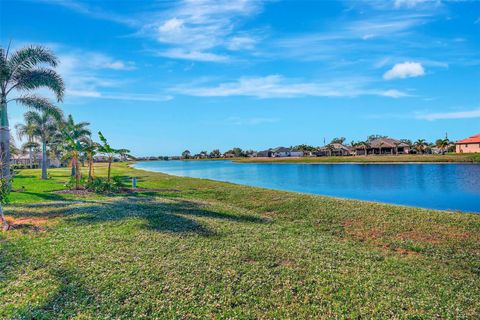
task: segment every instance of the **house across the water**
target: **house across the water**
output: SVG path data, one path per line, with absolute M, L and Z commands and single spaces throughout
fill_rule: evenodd
M 331 143 L 331 144 L 321 147 L 316 154 L 318 156 L 349 156 L 353 154 L 353 150 L 350 148 L 342 144 L 338 143 Z
M 455 143 L 456 147 L 456 152 L 459 153 L 480 153 L 480 134 L 478 134 L 468 138 L 458 141 Z
M 380 138 L 369 141 L 366 145 L 360 145 L 355 147 L 356 155 L 373 155 L 404 154 L 408 154 L 411 150 L 409 145 L 399 140 L 394 139 L 390 138 Z
M 256 155 L 258 157 L 302 157 L 304 156 L 304 152 L 300 150 L 296 150 L 291 148 L 281 147 L 276 147 L 278 148 L 274 148 L 262 151 L 257 152 Z

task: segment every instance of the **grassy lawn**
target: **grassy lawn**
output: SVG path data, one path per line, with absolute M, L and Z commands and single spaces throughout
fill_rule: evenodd
M 269 162 L 292 163 L 384 163 L 407 162 L 445 162 L 480 163 L 480 154 L 446 154 L 444 155 L 398 155 L 366 156 L 322 157 L 280 158 L 236 158 L 235 161 L 240 162 L 252 162 L 256 163 Z
M 14 187 L 24 191 L 12 193 L 12 203 L 5 208 L 8 218 L 17 225 L 15 229 L 0 234 L 0 318 L 53 319 L 75 318 L 80 319 L 189 318 L 314 318 L 450 318 L 479 319 L 480 310 L 480 215 L 419 209 L 275 191 L 212 181 L 177 177 L 131 169 L 124 164 L 114 164 L 114 175 L 137 176 L 139 187 L 152 189 L 137 193 L 113 196 L 56 194 L 50 191 L 62 189 L 68 178 L 68 169 L 50 170 L 51 180 L 39 181 L 40 170 L 22 170 L 14 180 Z M 105 174 L 105 166 L 99 165 L 95 171 L 100 175 Z

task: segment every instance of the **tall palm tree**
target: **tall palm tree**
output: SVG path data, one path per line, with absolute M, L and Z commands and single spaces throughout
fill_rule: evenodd
M 42 146 L 42 161 L 41 165 L 42 171 L 42 179 L 45 180 L 48 178 L 47 171 L 48 162 L 47 149 L 47 145 L 54 139 L 54 135 L 57 133 L 58 127 L 57 123 L 61 118 L 61 112 L 58 108 L 47 111 L 44 111 L 41 113 L 34 111 L 30 111 L 26 112 L 24 116 L 26 123 L 31 123 L 34 127 L 34 137 L 39 140 Z
M 27 143 L 24 145 L 27 150 L 28 148 L 29 156 L 29 164 L 30 168 L 33 168 L 33 157 L 34 139 L 34 135 L 35 127 L 33 123 L 29 123 L 27 120 L 25 124 L 21 123 L 16 125 L 15 128 L 17 132 L 17 135 L 19 139 L 27 138 Z
M 110 182 L 111 172 L 111 164 L 113 160 L 114 155 L 118 154 L 123 155 L 121 154 L 125 155 L 129 153 L 130 151 L 126 149 L 115 149 L 111 147 L 108 143 L 108 142 L 101 132 L 99 131 L 98 133 L 99 137 L 102 142 L 102 143 L 99 148 L 99 152 L 106 154 L 108 158 L 107 182 Z
M 61 77 L 54 69 L 58 64 L 58 59 L 51 51 L 42 46 L 29 46 L 10 53 L 9 47 L 5 49 L 0 46 L 0 144 L 1 166 L 1 176 L 9 180 L 10 176 L 10 154 L 9 150 L 10 138 L 10 132 L 7 107 L 10 102 L 15 102 L 26 107 L 43 111 L 54 109 L 56 107 L 46 98 L 33 94 L 32 91 L 41 88 L 47 88 L 55 94 L 57 101 L 62 101 L 64 95 L 65 89 L 64 83 Z

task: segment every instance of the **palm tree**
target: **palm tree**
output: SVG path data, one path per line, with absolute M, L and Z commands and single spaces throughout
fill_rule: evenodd
M 414 145 L 417 150 L 418 150 L 422 155 L 424 150 L 425 144 L 426 141 L 423 139 L 418 139 L 415 143 Z
M 93 179 L 94 175 L 94 163 L 93 165 L 94 160 L 94 156 L 96 155 L 99 148 L 99 144 L 90 139 L 87 139 L 84 144 L 84 148 L 85 156 L 87 160 L 88 164 L 88 180 L 90 183 Z
M 72 172 L 74 173 L 75 181 L 75 186 L 77 190 L 80 188 L 80 183 L 81 173 L 79 163 L 79 158 L 83 151 L 84 153 L 84 146 L 79 139 L 74 139 L 67 130 L 63 130 L 62 133 L 64 137 L 64 148 L 67 152 L 66 156 L 71 158 Z
M 108 143 L 106 139 L 100 131 L 98 133 L 99 137 L 102 142 L 102 143 L 99 148 L 99 152 L 106 154 L 108 158 L 107 184 L 109 181 L 110 183 L 111 169 L 111 164 L 113 160 L 114 155 L 118 154 L 122 154 L 124 155 L 130 152 L 129 150 L 125 149 L 115 149 L 111 147 Z
M 332 153 L 335 148 L 334 147 L 332 144 L 329 144 L 325 147 L 329 153 L 329 156 L 332 156 Z
M 91 131 L 87 127 L 91 124 L 87 122 L 83 122 L 75 123 L 71 113 L 64 122 L 63 120 L 61 125 L 62 127 L 63 135 L 65 138 L 65 133 L 69 133 L 68 134 L 72 140 L 81 142 L 88 142 L 91 135 Z M 76 178 L 76 172 L 77 166 L 72 163 L 72 167 L 71 176 Z M 73 157 L 72 160 L 73 162 Z
M 369 146 L 368 142 L 364 141 L 359 142 L 357 144 L 358 146 L 362 146 L 364 150 L 364 155 L 367 156 L 367 149 Z
M 443 155 L 445 152 L 445 148 L 447 148 L 450 142 L 447 136 L 443 139 L 438 139 L 435 144 L 436 144 L 437 147 L 440 148 L 440 149 Z
M 40 113 L 34 111 L 30 111 L 26 112 L 24 116 L 26 123 L 32 124 L 34 128 L 34 137 L 38 139 L 42 146 L 42 165 L 41 163 L 42 173 L 41 177 L 44 181 L 48 178 L 47 171 L 48 162 L 47 149 L 47 145 L 54 139 L 54 135 L 57 133 L 58 127 L 57 123 L 61 118 L 61 112 L 58 108 Z
M 379 143 L 379 155 L 382 155 L 382 150 L 385 143 L 382 141 Z
M 20 123 L 15 126 L 16 132 L 17 130 L 17 135 L 19 139 L 27 138 L 27 142 L 24 145 L 26 150 L 27 149 L 29 153 L 29 164 L 30 168 L 33 168 L 33 154 L 34 134 L 35 128 L 34 124 L 30 123 L 26 121 L 26 123 L 24 124 Z
M 9 102 L 15 102 L 24 106 L 42 111 L 51 110 L 55 108 L 49 100 L 43 97 L 33 94 L 32 91 L 41 88 L 45 88 L 51 90 L 55 95 L 58 102 L 62 101 L 65 89 L 64 83 L 61 77 L 54 69 L 58 64 L 58 59 L 51 51 L 42 46 L 29 46 L 10 53 L 9 47 L 6 49 L 0 47 L 0 144 L 1 166 L 1 176 L 10 179 L 10 154 L 9 150 L 10 138 L 10 132 L 7 108 Z M 9 99 L 12 94 L 14 96 Z
M 22 144 L 21 148 L 22 154 L 26 154 L 24 153 L 29 152 L 29 167 L 32 168 L 34 167 L 33 163 L 35 163 L 37 159 L 38 150 L 40 146 L 37 142 L 33 141 L 28 141 L 23 144 Z

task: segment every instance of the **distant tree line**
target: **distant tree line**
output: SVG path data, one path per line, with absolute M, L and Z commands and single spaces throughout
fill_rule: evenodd
M 139 158 L 141 160 L 158 160 L 181 159 L 206 159 L 229 158 L 233 157 L 238 158 L 255 156 L 257 152 L 256 150 L 244 150 L 239 147 L 235 147 L 224 152 L 221 152 L 220 149 L 215 149 L 209 152 L 205 150 L 198 153 L 193 153 L 188 150 L 183 151 L 180 156 L 163 156 Z M 369 136 L 364 140 L 345 142 L 348 140 L 344 137 L 335 137 L 330 142 L 323 146 L 317 146 L 302 144 L 288 147 L 289 149 L 314 154 L 323 148 L 331 148 L 335 144 L 341 144 L 351 148 L 360 147 L 368 147 L 373 140 L 388 138 L 388 136 L 375 134 Z M 451 142 L 446 135 L 444 138 L 439 138 L 433 142 L 429 142 L 424 139 L 419 139 L 413 142 L 412 140 L 406 139 L 400 139 L 399 141 L 408 145 L 414 153 L 421 154 L 431 153 L 433 148 L 439 148 L 442 153 L 449 152 L 454 152 L 454 144 Z

